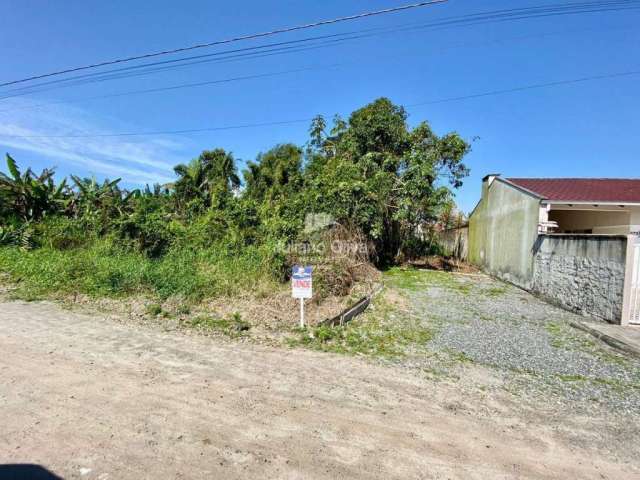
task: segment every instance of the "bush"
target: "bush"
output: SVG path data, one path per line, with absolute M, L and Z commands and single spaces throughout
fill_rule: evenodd
M 401 248 L 399 253 L 394 260 L 394 264 L 401 264 L 408 261 L 434 255 L 441 256 L 445 253 L 442 247 L 438 242 L 431 238 L 424 239 L 424 240 L 417 237 L 410 237 L 403 240 Z
M 47 217 L 35 225 L 34 229 L 35 235 L 35 239 L 38 245 L 45 246 L 53 249 L 64 250 L 78 247 L 90 241 L 93 236 L 92 232 L 83 222 L 65 217 L 57 216 L 53 217 Z
M 146 255 L 151 258 L 158 258 L 164 254 L 171 245 L 173 237 L 170 227 L 170 218 L 165 214 L 159 211 L 147 212 L 138 210 L 130 215 L 122 219 L 117 223 L 117 227 L 120 238 L 124 240 L 138 251 Z

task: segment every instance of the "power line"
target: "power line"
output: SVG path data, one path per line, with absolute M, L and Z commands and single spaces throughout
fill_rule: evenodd
M 424 7 L 446 2 L 449 0 L 431 0 L 412 4 L 375 11 L 368 12 L 326 20 L 295 26 L 282 28 L 270 31 L 234 37 L 227 39 L 161 51 L 122 58 L 71 68 L 10 81 L 4 83 L 0 83 L 0 87 L 58 75 L 105 66 L 133 61 L 148 58 L 172 54 L 241 41 L 251 40 L 260 38 L 333 24 L 386 14 Z
M 53 105 L 66 104 L 70 104 L 135 95 L 153 93 L 213 85 L 218 85 L 241 81 L 264 78 L 274 77 L 288 74 L 337 68 L 359 62 L 343 62 L 341 63 L 304 67 L 288 70 L 233 77 L 206 81 L 186 83 L 153 88 L 133 90 L 108 94 L 46 102 L 0 110 L 0 113 L 6 113 L 16 111 L 36 109 Z M 519 40 L 536 38 L 572 32 L 593 31 L 601 31 L 601 29 L 585 29 L 567 30 L 559 31 L 517 36 L 481 42 L 473 42 L 472 45 L 493 44 Z M 470 44 L 469 42 L 463 42 L 442 48 L 456 48 L 466 46 Z M 326 45 L 322 44 L 315 47 L 301 49 L 298 51 L 304 51 L 324 46 Z M 634 27 L 615 27 L 618 28 L 636 28 Z M 396 59 L 399 57 L 395 56 L 392 58 Z
M 82 134 L 60 135 L 8 135 L 0 134 L 0 137 L 21 138 L 30 139 L 45 138 L 92 138 L 115 137 L 129 137 L 144 136 L 167 135 L 176 135 L 192 133 L 199 133 L 217 131 L 252 128 L 269 126 L 286 125 L 306 122 L 310 122 L 312 118 L 288 120 L 270 122 L 247 124 L 243 124 L 231 126 L 214 127 L 191 129 L 158 131 L 150 132 L 130 132 L 107 134 Z
M 100 79 L 123 78 L 115 76 L 112 77 L 108 74 L 116 74 L 119 72 L 127 72 L 154 66 L 172 64 L 180 62 L 185 62 L 189 60 L 224 56 L 223 55 L 249 52 L 247 55 L 254 53 L 259 53 L 277 51 L 277 49 L 270 47 L 280 47 L 326 39 L 337 38 L 347 36 L 357 32 L 346 32 L 333 34 L 317 36 L 250 47 L 222 51 L 206 54 L 161 61 L 137 65 L 122 67 L 106 71 L 83 74 L 68 78 L 52 80 L 10 90 L 4 93 L 25 92 L 28 94 L 48 90 L 28 91 L 36 87 L 52 85 L 63 83 L 67 86 L 69 81 L 96 78 Z M 161 69 L 147 69 L 152 72 L 161 71 Z M 201 62 L 191 62 L 184 65 L 192 65 Z M 137 76 L 136 71 L 130 76 Z M 222 60 L 233 57 L 229 55 Z M 377 30 L 377 29 L 364 30 L 364 31 Z M 183 65 L 176 65 L 177 68 Z M 11 95 L 9 95 L 2 98 L 7 98 Z M 212 60 L 218 60 L 217 57 Z
M 309 122 L 314 118 L 299 119 L 259 123 L 243 124 L 231 126 L 212 127 L 192 129 L 170 130 L 147 132 L 126 132 L 106 134 L 78 134 L 56 135 L 16 135 L 0 134 L 0 137 L 9 138 L 39 139 L 56 138 L 92 138 L 115 137 L 130 137 L 164 135 L 175 135 L 239 129 L 255 128 L 269 126 L 285 125 Z M 621 72 L 543 83 L 533 84 L 501 90 L 496 90 L 463 96 L 451 97 L 405 105 L 408 107 L 412 107 L 463 100 L 468 99 L 498 95 L 541 88 L 573 84 L 592 81 L 636 75 L 640 74 L 640 69 L 631 71 Z
M 268 73 L 241 76 L 222 79 L 173 85 L 169 86 L 146 89 L 135 90 L 75 99 L 55 101 L 4 110 L 0 110 L 0 113 L 4 113 L 18 110 L 38 108 L 51 105 L 75 103 L 94 100 L 114 98 L 133 95 L 160 92 L 188 88 L 229 83 L 239 81 L 272 77 L 294 73 L 298 73 L 322 69 L 334 68 L 340 66 L 340 64 L 327 65 L 307 67 Z
M 0 100 L 20 96 L 66 87 L 151 74 L 176 68 L 215 61 L 217 63 L 246 58 L 258 58 L 317 49 L 347 41 L 365 38 L 373 36 L 438 27 L 466 26 L 505 21 L 511 21 L 552 16 L 627 10 L 639 8 L 639 0 L 610 0 L 606 1 L 571 3 L 484 12 L 444 18 L 440 21 L 423 24 L 404 25 L 388 28 L 376 28 L 307 38 L 258 46 L 162 61 L 114 69 L 106 72 L 99 72 L 80 75 L 74 77 L 49 81 L 9 91 L 6 95 L 0 96 Z M 317 41 L 324 39 L 331 39 L 316 45 L 296 48 L 290 45 Z M 158 68 L 149 68 L 157 65 L 166 65 Z M 237 52 L 237 55 L 221 56 Z M 281 47 L 266 50 L 271 47 Z
M 128 78 L 147 75 L 151 73 L 173 69 L 174 67 L 169 66 L 167 67 L 158 67 L 138 72 L 106 74 L 97 77 L 93 76 L 87 79 L 75 81 L 70 81 L 71 79 L 64 80 L 65 83 L 56 87 L 28 91 L 11 95 L 0 96 L 0 100 L 43 92 L 56 89 L 102 82 L 108 80 Z M 276 48 L 259 52 L 251 52 L 225 56 L 214 59 L 216 63 L 224 63 L 240 59 L 248 58 L 258 58 L 269 57 L 286 53 L 307 51 L 325 47 L 332 43 L 332 40 L 315 45 L 303 47 L 289 46 Z M 211 62 L 213 60 L 202 60 L 192 62 L 180 66 L 191 65 L 201 63 Z M 55 84 L 61 81 L 56 81 Z
M 410 104 L 406 105 L 408 107 L 445 103 L 483 97 L 500 95 L 535 89 L 580 83 L 590 81 L 630 76 L 636 75 L 640 74 L 640 70 L 634 70 L 625 72 L 585 77 L 574 79 L 544 83 L 540 83 L 500 90 L 496 90 L 474 94 L 446 98 Z

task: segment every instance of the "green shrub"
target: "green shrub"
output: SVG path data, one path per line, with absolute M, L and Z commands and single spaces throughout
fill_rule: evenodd
M 24 250 L 31 250 L 36 244 L 34 237 L 34 230 L 33 225 L 29 222 L 18 224 L 9 224 L 5 226 L 0 226 L 0 245 L 11 245 L 19 247 Z
M 151 258 L 158 258 L 164 254 L 170 246 L 174 237 L 169 227 L 169 220 L 168 216 L 160 211 L 146 212 L 141 210 L 137 210 L 130 215 L 122 219 L 117 222 L 117 228 L 121 239 L 134 246 L 136 250 L 146 255 Z
M 176 313 L 179 315 L 187 315 L 191 313 L 191 308 L 188 306 L 190 305 L 182 304 L 176 308 Z
M 0 245 L 15 245 L 15 228 L 11 225 L 6 226 L 0 226 Z
M 93 235 L 91 231 L 83 222 L 65 217 L 57 216 L 45 218 L 34 226 L 35 238 L 38 245 L 45 246 L 54 249 L 63 250 L 78 247 L 87 243 L 92 239 Z

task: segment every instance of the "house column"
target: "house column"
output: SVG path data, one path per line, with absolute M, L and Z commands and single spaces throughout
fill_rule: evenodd
M 640 207 L 633 207 L 630 212 L 630 233 L 640 235 Z
M 628 235 L 627 240 L 626 263 L 625 274 L 621 325 L 629 325 L 629 323 L 637 323 L 640 315 L 640 283 L 640 235 Z

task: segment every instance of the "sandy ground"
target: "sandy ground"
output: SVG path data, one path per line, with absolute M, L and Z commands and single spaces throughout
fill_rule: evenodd
M 616 460 L 587 440 L 598 433 L 598 422 L 582 418 L 544 421 L 544 412 L 528 413 L 506 393 L 483 397 L 464 394 L 452 384 L 432 381 L 413 372 L 360 359 L 297 350 L 275 349 L 116 323 L 110 320 L 66 311 L 51 303 L 0 303 L 0 464 L 17 463 L 39 464 L 63 478 L 111 479 L 312 478 L 453 478 L 476 479 L 527 478 L 640 479 L 639 462 Z M 581 441 L 573 442 L 557 432 L 565 429 Z

